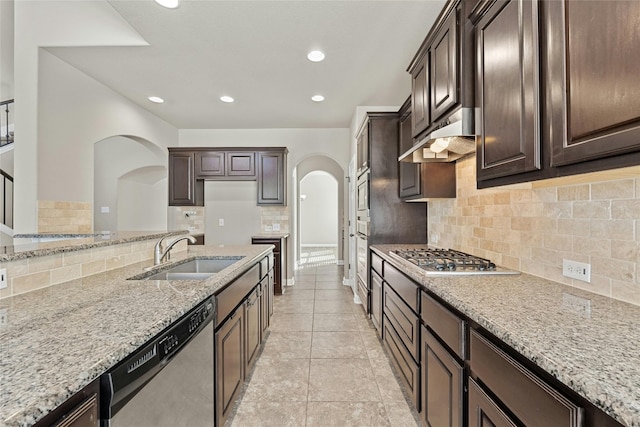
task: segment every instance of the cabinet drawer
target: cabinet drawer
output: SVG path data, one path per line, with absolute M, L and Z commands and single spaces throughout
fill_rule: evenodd
M 371 252 L 371 268 L 375 270 L 380 276 L 383 276 L 383 259 L 374 252 Z
M 367 288 L 366 284 L 358 277 L 357 282 L 358 282 L 357 291 L 358 295 L 362 302 L 362 306 L 365 312 L 369 314 L 369 291 Z
M 419 352 L 419 333 L 420 323 L 418 317 L 385 282 L 383 285 L 383 312 L 392 324 L 399 338 L 407 348 L 414 360 L 418 360 Z
M 269 257 L 267 256 L 260 261 L 260 277 L 261 279 L 265 277 L 268 273 L 270 269 L 269 264 Z
M 470 364 L 472 372 L 501 400 L 520 421 L 529 426 L 568 426 L 575 427 L 582 426 L 583 420 L 583 410 L 570 401 L 522 365 L 486 339 L 473 329 L 470 335 Z
M 385 263 L 383 278 L 405 302 L 414 312 L 418 313 L 419 289 L 418 285 L 399 271 L 394 267 L 388 263 Z
M 435 300 L 425 292 L 421 292 L 421 316 L 422 320 L 449 348 L 453 352 L 463 361 L 465 358 L 464 344 L 465 330 L 465 321 L 460 318 Z
M 405 348 L 396 332 L 390 325 L 389 319 L 385 317 L 383 321 L 383 340 L 388 350 L 401 378 L 406 385 L 413 404 L 415 408 L 419 408 L 419 403 L 418 399 L 419 393 L 419 366 L 414 360 Z
M 259 266 L 257 263 L 248 271 L 226 287 L 223 291 L 216 295 L 217 312 L 216 319 L 216 326 L 220 325 L 223 321 L 241 302 L 260 281 L 259 272 Z

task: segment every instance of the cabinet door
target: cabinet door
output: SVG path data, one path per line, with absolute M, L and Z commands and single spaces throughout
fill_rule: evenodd
M 371 272 L 371 304 L 370 308 L 371 316 L 371 320 L 380 336 L 382 332 L 381 326 L 382 322 L 382 294 L 383 282 L 381 277 L 373 270 Z
M 476 104 L 481 108 L 480 131 L 477 153 L 477 180 L 481 180 L 518 174 L 541 168 L 539 123 L 538 38 L 538 0 L 500 0 L 495 2 L 476 25 L 477 57 Z
M 232 410 L 234 401 L 242 387 L 245 373 L 244 368 L 244 307 L 240 306 L 220 328 L 216 333 L 216 418 L 218 426 L 223 426 L 225 422 Z
M 408 162 L 399 162 L 399 198 L 405 198 L 420 195 L 421 191 L 421 183 L 420 164 L 416 164 Z M 411 134 L 411 112 L 400 119 L 399 128 L 399 154 L 404 153 L 412 147 L 413 141 Z
M 169 185 L 169 205 L 188 206 L 196 204 L 195 185 L 194 156 L 194 152 L 169 152 L 169 169 L 168 173 Z
M 425 426 L 439 426 L 462 427 L 463 423 L 463 398 L 464 382 L 463 367 L 448 352 L 424 326 L 422 326 L 422 357 L 421 368 L 422 400 L 421 417 Z
M 247 298 L 244 304 L 245 310 L 245 372 L 249 372 L 250 368 L 253 364 L 257 355 L 261 340 L 261 326 L 260 303 L 261 292 L 259 285 Z
M 277 205 L 286 206 L 286 156 L 284 152 L 258 152 L 258 196 L 257 205 Z
M 270 293 L 270 289 L 269 280 L 270 276 L 268 275 L 262 279 L 261 286 L 260 308 L 261 326 L 261 340 L 264 341 L 268 329 L 270 325 L 270 313 L 269 309 L 270 305 L 270 300 L 274 296 Z
M 199 177 L 208 177 L 225 176 L 225 152 L 221 151 L 207 151 L 205 152 L 199 151 L 195 153 L 196 175 Z
M 370 146 L 369 133 L 369 125 L 370 124 L 366 123 L 358 137 L 357 142 L 357 155 L 358 163 L 357 167 L 358 175 L 369 168 L 369 150 Z
M 255 152 L 226 152 L 226 175 L 235 177 L 237 178 L 244 177 L 252 179 L 256 176 L 255 161 Z
M 430 103 L 431 121 L 436 122 L 454 106 L 458 103 L 458 61 L 457 54 L 458 50 L 457 11 L 454 9 L 436 36 L 430 48 L 430 74 L 431 78 L 430 87 Z
M 411 115 L 412 130 L 411 135 L 415 137 L 427 128 L 430 123 L 429 81 L 429 65 L 428 63 L 429 55 L 425 54 L 423 58 L 412 72 L 412 117 Z
M 548 60 L 546 94 L 546 137 L 551 142 L 553 166 L 565 165 L 640 150 L 640 85 L 638 81 L 640 66 L 640 50 L 638 46 L 638 29 L 640 25 L 640 1 L 563 1 L 544 2 L 544 19 L 548 44 L 545 56 Z
M 515 427 L 518 425 L 510 419 L 496 404 L 480 387 L 472 378 L 469 378 L 468 402 L 469 406 L 468 411 L 469 427 Z

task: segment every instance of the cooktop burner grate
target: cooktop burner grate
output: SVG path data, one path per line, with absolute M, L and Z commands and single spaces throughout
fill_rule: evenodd
M 494 263 L 489 260 L 459 251 L 451 249 L 411 248 L 390 251 L 390 254 L 408 261 L 416 265 L 429 273 L 446 274 L 518 274 L 518 272 L 500 268 Z

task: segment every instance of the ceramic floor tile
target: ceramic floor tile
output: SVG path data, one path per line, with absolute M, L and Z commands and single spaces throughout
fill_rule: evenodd
M 396 425 L 390 424 L 384 404 L 380 402 L 309 402 L 307 409 L 306 427 L 391 427 Z
M 378 385 L 382 400 L 386 402 L 406 402 L 406 397 L 389 363 L 389 359 L 385 358 L 379 358 L 369 359 L 375 379 Z
M 287 287 L 287 290 L 302 289 L 315 289 L 316 285 L 316 284 L 315 280 L 311 279 L 304 278 L 299 280 L 297 278 L 293 286 Z
M 315 289 L 296 289 L 295 286 L 287 289 L 285 293 L 281 296 L 283 298 L 295 300 L 313 300 L 315 297 Z
M 352 308 L 353 302 L 349 301 L 339 300 L 317 300 L 316 298 L 314 305 L 314 313 L 321 314 L 338 314 L 336 313 L 348 314 L 352 313 Z
M 348 293 L 347 294 L 351 293 L 350 299 L 352 299 L 352 295 L 353 295 L 350 287 L 343 285 L 341 282 L 337 281 L 330 281 L 322 282 L 324 281 L 319 281 L 315 283 L 315 289 L 318 290 L 335 290 L 346 289 Z
M 412 411 L 408 404 L 406 402 L 385 402 L 384 404 L 391 426 L 414 427 L 419 427 L 420 425 L 418 414 L 414 411 Z
M 323 401 L 327 402 L 344 401 L 356 401 L 381 402 L 381 396 L 370 365 L 368 360 L 364 359 L 311 359 L 311 364 L 309 378 L 309 401 Z
M 296 331 L 313 331 L 313 322 L 314 314 L 297 314 L 275 313 L 275 306 L 274 308 L 274 314 L 272 318 L 272 323 L 269 329 L 273 332 Z
M 335 282 L 342 283 L 343 278 L 341 275 L 337 274 L 317 274 L 315 277 L 316 282 Z
M 314 314 L 313 325 L 313 331 L 351 331 L 355 332 L 360 330 L 357 322 L 353 314 L 344 314 L 341 313 L 337 314 Z
M 349 294 L 347 290 L 339 289 L 316 289 L 315 296 L 316 300 L 349 300 Z
M 230 425 L 232 427 L 298 427 L 305 426 L 307 401 L 300 402 L 282 401 L 275 399 L 272 401 L 261 401 L 255 402 L 243 400 L 238 409 Z
M 243 397 L 242 401 L 273 401 L 276 396 L 279 401 L 307 401 L 309 370 L 309 359 L 289 359 L 260 357 L 256 364 L 252 377 Z
M 261 357 L 299 358 L 310 358 L 311 352 L 312 332 L 280 332 L 272 331 L 266 341 Z
M 292 299 L 284 297 L 276 296 L 274 300 L 274 311 L 280 314 L 310 313 L 314 312 L 314 299 Z
M 312 337 L 311 358 L 358 358 L 367 359 L 367 354 L 359 333 L 355 332 L 314 332 Z

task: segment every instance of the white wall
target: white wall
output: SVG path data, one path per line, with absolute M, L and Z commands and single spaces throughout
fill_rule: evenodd
M 251 244 L 251 236 L 260 233 L 260 210 L 256 207 L 257 189 L 257 181 L 205 181 L 205 241 L 207 245 L 246 245 Z M 224 219 L 224 226 L 219 225 L 219 219 Z
M 335 178 L 326 172 L 317 171 L 307 174 L 300 182 L 300 242 L 302 246 L 338 246 L 338 184 Z
M 94 231 L 141 230 L 160 230 L 166 228 L 166 215 L 163 227 L 148 228 L 152 222 L 146 218 L 157 217 L 158 212 L 166 212 L 168 197 L 166 189 L 160 194 L 148 187 L 153 186 L 161 179 L 167 186 L 167 162 L 166 151 L 148 142 L 126 137 L 116 136 L 94 143 L 94 178 L 93 183 Z M 134 210 L 122 203 L 126 198 L 140 208 Z M 128 219 L 120 210 L 135 214 Z M 109 208 L 109 213 L 101 213 L 101 207 Z M 127 191 L 126 195 L 119 195 L 120 191 Z M 124 219 L 126 225 L 119 223 Z
M 177 130 L 74 68 L 41 50 L 41 46 L 142 46 L 147 44 L 106 1 L 79 2 L 75 1 L 17 1 L 15 5 L 15 87 L 16 108 L 15 120 L 16 142 L 15 155 L 16 201 L 15 208 L 15 232 L 34 232 L 37 228 L 37 200 L 66 200 L 91 202 L 93 198 L 92 169 L 94 143 L 107 137 L 117 135 L 136 135 L 162 146 L 176 143 Z
M 0 2 L 0 102 L 14 97 L 14 0 L 4 0 Z

